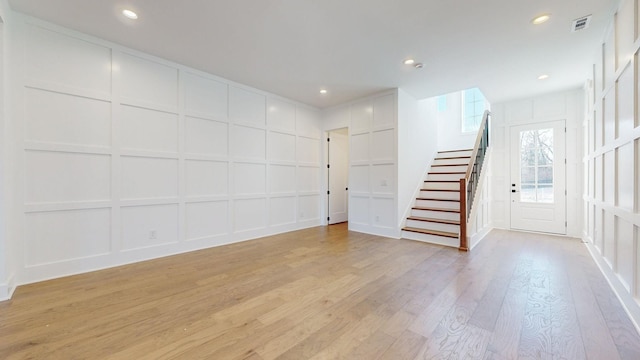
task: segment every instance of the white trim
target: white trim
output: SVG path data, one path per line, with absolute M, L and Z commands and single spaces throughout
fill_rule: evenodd
M 588 236 L 583 236 L 582 241 L 588 249 L 590 255 L 607 281 L 625 311 L 633 324 L 637 332 L 640 334 L 640 307 L 631 294 L 626 289 L 622 283 L 611 269 L 604 259 L 599 253 Z

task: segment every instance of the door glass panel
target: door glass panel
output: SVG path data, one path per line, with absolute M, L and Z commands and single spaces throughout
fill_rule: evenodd
M 553 185 L 554 181 L 553 166 L 553 128 L 545 129 L 522 131 L 520 133 L 520 201 L 525 202 L 533 202 L 552 203 L 554 200 L 554 189 Z

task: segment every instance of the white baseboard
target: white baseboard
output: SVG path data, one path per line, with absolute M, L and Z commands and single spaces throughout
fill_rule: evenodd
M 640 305 L 634 300 L 633 295 L 630 294 L 614 272 L 609 266 L 590 240 L 588 236 L 584 236 L 581 240 L 586 246 L 591 256 L 609 284 L 625 311 L 629 316 L 637 332 L 640 333 Z
M 487 226 L 482 229 L 471 236 L 468 241 L 469 246 L 469 250 L 471 250 L 477 245 L 487 236 L 492 229 L 493 231 L 493 227 L 489 226 Z
M 4 283 L 0 284 L 0 301 L 3 301 L 10 300 L 16 288 L 15 282 L 13 276 L 11 276 L 6 283 Z

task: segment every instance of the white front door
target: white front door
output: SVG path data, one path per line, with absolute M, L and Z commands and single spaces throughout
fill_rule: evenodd
M 328 154 L 329 165 L 328 174 L 329 191 L 328 198 L 328 209 L 329 225 L 348 221 L 348 194 L 347 190 L 348 182 L 348 136 L 345 129 L 338 131 L 333 131 L 329 133 Z
M 510 185 L 511 203 L 511 229 L 562 234 L 566 234 L 566 191 L 565 170 L 566 166 L 565 145 L 565 120 L 515 126 L 511 126 L 511 181 Z

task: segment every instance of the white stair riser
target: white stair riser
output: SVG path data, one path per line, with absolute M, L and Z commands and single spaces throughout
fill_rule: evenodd
M 415 206 L 422 207 L 433 207 L 438 208 L 455 209 L 459 209 L 460 205 L 460 203 L 456 201 L 447 201 L 427 200 L 416 200 L 415 202 Z
M 439 219 L 452 220 L 459 220 L 460 216 L 459 213 L 445 212 L 439 211 L 423 210 L 411 209 L 411 216 Z
M 456 164 L 464 166 L 468 165 L 469 161 L 469 159 L 465 158 L 458 158 L 454 159 L 434 159 L 433 165 L 443 165 Z
M 427 180 L 445 181 L 454 180 L 458 180 L 458 181 L 466 175 L 464 174 L 441 174 L 431 173 L 427 175 Z
M 439 191 L 420 190 L 420 197 L 429 198 L 444 199 L 459 200 L 459 192 Z
M 423 189 L 447 190 L 459 190 L 460 186 L 458 182 L 447 183 L 443 182 L 444 183 L 436 182 L 437 183 L 429 182 L 424 182 Z
M 407 219 L 406 224 L 407 227 L 419 228 L 420 229 L 433 230 L 449 232 L 454 233 L 459 233 L 459 225 L 444 224 L 440 223 L 422 221 Z
M 442 172 L 466 172 L 467 168 L 467 165 L 461 165 L 457 166 L 433 166 L 430 168 L 430 172 L 435 172 L 433 173 Z
M 472 150 L 462 150 L 458 151 L 446 152 L 441 152 L 437 154 L 437 157 L 447 157 L 466 156 L 471 156 L 472 152 Z
M 406 239 L 414 240 L 429 243 L 447 246 L 457 248 L 459 247 L 459 239 L 439 236 L 412 232 L 406 231 L 402 231 L 402 237 Z

